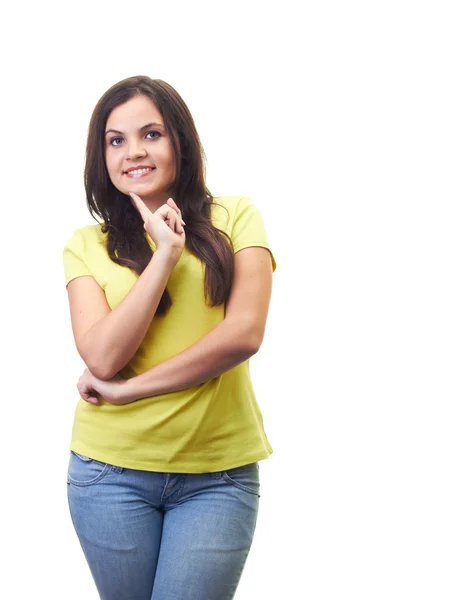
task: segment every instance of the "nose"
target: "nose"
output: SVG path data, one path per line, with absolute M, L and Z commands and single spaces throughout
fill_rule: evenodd
M 145 157 L 147 153 L 144 147 L 139 142 L 135 141 L 130 144 L 127 151 L 127 158 L 133 160 L 135 160 L 142 157 Z

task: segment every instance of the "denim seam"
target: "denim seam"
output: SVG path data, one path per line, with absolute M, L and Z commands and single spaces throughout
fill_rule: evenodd
M 259 490 L 251 488 L 248 487 L 234 480 L 229 476 L 227 472 L 224 471 L 222 474 L 223 479 L 229 483 L 242 490 L 252 494 L 254 495 L 258 495 L 259 497 Z
M 103 469 L 96 477 L 91 480 L 85 481 L 80 481 L 73 479 L 68 473 L 68 482 L 70 482 L 74 484 L 75 485 L 80 486 L 82 487 L 91 485 L 95 483 L 101 479 L 108 473 L 110 469 L 110 465 L 106 464 L 103 468 Z

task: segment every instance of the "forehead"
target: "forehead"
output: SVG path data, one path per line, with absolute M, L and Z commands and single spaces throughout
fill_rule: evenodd
M 119 130 L 136 129 L 141 127 L 149 122 L 155 122 L 163 125 L 163 120 L 160 113 L 152 100 L 145 95 L 135 96 L 135 97 L 120 105 L 114 108 L 107 119 L 107 129 L 111 128 Z

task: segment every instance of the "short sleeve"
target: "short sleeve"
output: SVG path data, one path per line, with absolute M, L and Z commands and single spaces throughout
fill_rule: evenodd
M 84 243 L 80 232 L 77 230 L 64 246 L 63 255 L 65 282 L 65 286 L 73 279 L 80 276 L 92 274 L 84 261 L 83 256 Z
M 272 264 L 272 270 L 275 271 L 277 265 L 272 251 L 270 247 L 262 216 L 259 210 L 249 198 L 243 197 L 238 202 L 232 229 L 231 236 L 235 253 L 245 248 L 250 247 L 257 246 L 266 248 L 270 251 Z

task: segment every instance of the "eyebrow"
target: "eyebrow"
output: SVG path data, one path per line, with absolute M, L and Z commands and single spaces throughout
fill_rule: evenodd
M 140 131 L 142 131 L 148 128 L 153 126 L 160 127 L 164 127 L 162 124 L 154 122 L 152 122 L 145 125 L 140 128 Z M 111 132 L 119 134 L 122 134 L 123 132 L 113 129 L 110 129 L 106 131 L 105 134 L 106 135 Z

